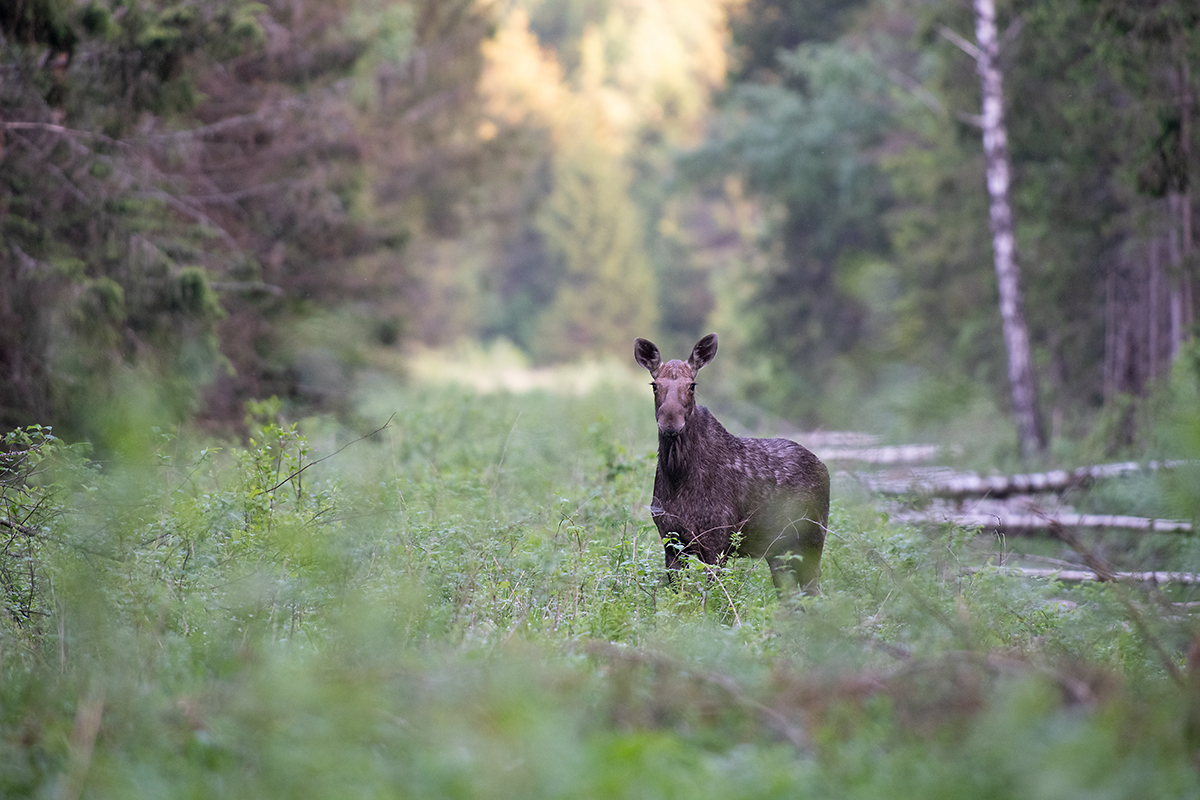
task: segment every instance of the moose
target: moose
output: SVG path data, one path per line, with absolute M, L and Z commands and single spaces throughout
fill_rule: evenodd
M 730 556 L 766 557 L 776 589 L 782 594 L 798 588 L 809 594 L 819 591 L 820 560 L 826 534 L 829 506 L 829 473 L 824 463 L 805 447 L 788 439 L 741 438 L 730 433 L 706 408 L 695 403 L 696 374 L 715 357 L 717 334 L 708 334 L 695 345 L 688 359 L 662 362 L 657 345 L 643 338 L 635 339 L 634 359 L 652 375 L 659 444 L 651 513 L 664 545 L 668 575 L 680 568 L 683 555 L 690 554 L 706 564 L 720 565 Z

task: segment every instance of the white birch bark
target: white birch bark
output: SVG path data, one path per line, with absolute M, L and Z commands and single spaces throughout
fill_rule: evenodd
M 1021 568 L 1004 566 L 997 569 L 999 573 L 1018 577 L 1047 579 L 1065 582 L 1080 582 L 1101 580 L 1101 576 L 1091 569 L 1082 568 L 1077 570 L 1067 569 Z M 1158 584 L 1169 584 L 1173 583 L 1188 584 L 1200 583 L 1200 573 L 1161 571 L 1151 572 L 1117 572 L 1108 577 L 1119 582 L 1128 582 Z M 982 570 L 977 567 L 968 567 L 966 571 L 973 574 Z
M 1013 404 L 1022 454 L 1027 458 L 1037 455 L 1046 448 L 1045 434 L 1038 407 L 1036 382 L 1019 281 L 1019 271 L 1010 198 L 1010 172 L 1006 130 L 1003 112 L 1002 73 L 997 63 L 999 50 L 994 0 L 975 0 L 977 53 L 976 62 L 982 85 L 982 111 L 981 120 L 990 206 L 990 219 L 1004 337 L 1008 356 L 1009 374 Z
M 1063 492 L 1070 489 L 1088 486 L 1101 480 L 1140 473 L 1184 468 L 1194 463 L 1183 460 L 1166 460 L 1145 463 L 1124 462 L 1081 467 L 1071 470 L 1056 470 L 1044 473 L 982 476 L 973 472 L 956 473 L 942 469 L 912 470 L 908 476 L 889 473 L 877 475 L 856 475 L 857 479 L 870 490 L 886 496 L 920 495 L 952 499 L 983 498 L 1001 499 L 1013 496 Z
M 1163 532 L 1193 533 L 1193 526 L 1190 521 L 1135 517 L 1126 515 L 1056 514 L 1052 516 L 1037 514 L 1018 514 L 1004 515 L 980 513 L 938 513 L 905 512 L 891 515 L 888 521 L 902 524 L 949 523 L 964 527 L 976 527 L 989 531 L 1015 532 L 1045 530 L 1055 526 L 1071 529 L 1086 528 L 1135 530 Z

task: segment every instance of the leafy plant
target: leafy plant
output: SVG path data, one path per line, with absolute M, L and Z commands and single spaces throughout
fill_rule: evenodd
M 979 791 L 997 797 L 1107 793 L 1186 797 L 1200 783 L 1191 761 L 1200 742 L 1192 668 L 1183 660 L 1194 628 L 1171 600 L 1128 587 L 1023 581 L 977 562 L 970 531 L 905 529 L 843 496 L 834 506 L 819 598 L 780 599 L 765 565 L 742 559 L 718 568 L 691 562 L 673 586 L 664 581 L 663 549 L 643 507 L 653 477 L 652 422 L 631 412 L 642 397 L 610 388 L 586 394 L 477 395 L 452 388 L 392 387 L 362 402 L 363 413 L 391 407 L 396 417 L 364 438 L 321 418 L 287 423 L 277 402 L 252 405 L 246 442 L 205 442 L 186 434 L 161 435 L 139 458 L 96 466 L 36 427 L 10 436 L 4 519 L 37 531 L 32 540 L 15 530 L 3 567 L 11 586 L 0 649 L 0 788 L 14 797 L 64 790 L 90 797 L 235 793 L 239 796 L 559 796 L 921 796 Z M 36 604 L 22 604 L 32 562 Z

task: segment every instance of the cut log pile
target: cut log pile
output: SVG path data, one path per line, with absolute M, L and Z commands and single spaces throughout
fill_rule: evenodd
M 1115 572 L 1103 577 L 1089 569 L 1067 569 L 1002 567 L 996 568 L 998 572 L 1023 577 L 1050 579 L 1068 582 L 1081 582 L 1101 580 L 1114 580 L 1120 582 L 1163 584 L 1200 584 L 1200 573 L 1166 571 L 1126 572 Z M 982 568 L 970 567 L 967 572 L 979 572 Z
M 1200 584 L 1200 573 L 1166 571 L 1124 572 L 1111 570 L 1087 557 L 1087 550 L 1070 531 L 1084 529 L 1190 534 L 1196 530 L 1192 521 L 1113 514 L 1078 513 L 1056 496 L 1051 506 L 1037 499 L 1091 486 L 1098 481 L 1196 465 L 1192 461 L 1152 461 L 1147 463 L 1123 462 L 1036 473 L 986 476 L 939 467 L 914 466 L 877 471 L 841 471 L 840 476 L 851 479 L 882 498 L 891 521 L 909 525 L 948 524 L 990 532 L 1020 534 L 1045 532 L 1080 549 L 1085 561 L 1102 572 L 1065 563 L 1061 568 L 1000 568 L 1007 574 L 1071 581 L 1111 580 L 1145 583 Z M 875 465 L 907 465 L 930 461 L 948 451 L 936 445 L 879 446 L 876 441 L 843 433 L 826 440 L 811 435 L 795 437 L 828 462 L 851 461 Z M 913 510 L 913 500 L 922 507 Z
M 1097 480 L 1163 469 L 1174 469 L 1189 463 L 1184 461 L 1152 461 L 1146 464 L 1128 462 L 1082 467 L 1072 470 L 1056 470 L 1043 473 L 987 476 L 981 476 L 973 472 L 958 473 L 943 469 L 915 470 L 904 476 L 889 475 L 859 476 L 872 491 L 886 495 L 919 495 L 959 499 L 973 497 L 1005 498 L 1011 496 L 1064 491 L 1089 486 Z
M 818 431 L 791 435 L 787 437 L 804 445 L 825 462 L 839 463 L 852 462 L 880 465 L 893 465 L 925 463 L 944 454 L 956 455 L 961 451 L 955 447 L 947 448 L 935 444 L 879 445 L 879 438 L 874 435 L 850 432 Z
M 1190 533 L 1193 529 L 1192 523 L 1187 521 L 1149 518 L 1121 515 L 1082 514 L 1075 513 L 1035 514 L 956 513 L 905 512 L 891 515 L 890 520 L 908 524 L 916 524 L 932 522 L 947 522 L 966 527 L 975 527 L 1002 532 L 1020 532 L 1046 530 L 1056 525 L 1067 528 L 1114 528 L 1149 531 Z

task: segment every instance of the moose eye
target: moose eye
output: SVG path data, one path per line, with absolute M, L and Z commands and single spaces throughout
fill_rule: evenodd
M 689 389 L 690 391 L 694 391 L 696 386 L 696 382 L 695 384 L 694 382 L 689 384 Z
M 653 389 L 657 391 L 659 385 L 655 382 L 651 382 L 650 385 Z

